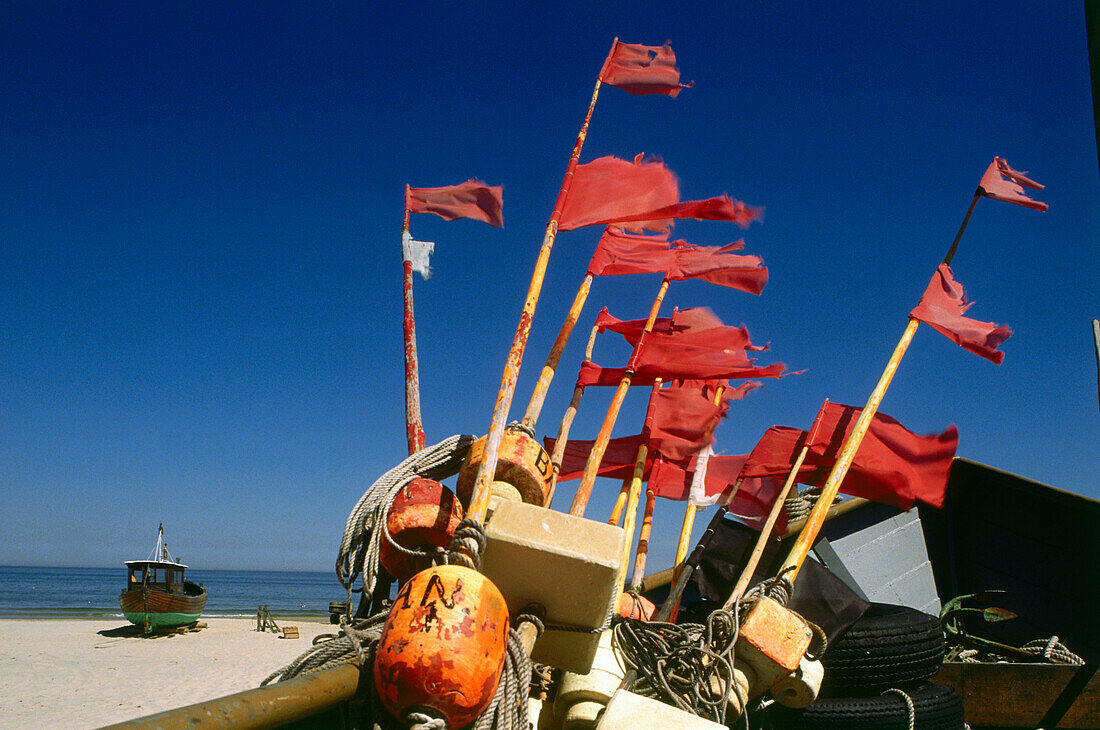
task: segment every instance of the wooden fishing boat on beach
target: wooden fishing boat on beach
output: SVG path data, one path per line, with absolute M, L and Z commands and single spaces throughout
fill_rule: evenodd
M 173 559 L 169 553 L 163 538 L 163 524 L 158 529 L 157 545 L 146 560 L 127 561 L 127 587 L 120 593 L 119 602 L 125 618 L 147 632 L 188 625 L 198 620 L 205 606 L 208 595 L 207 591 L 202 585 L 185 580 L 186 566 Z

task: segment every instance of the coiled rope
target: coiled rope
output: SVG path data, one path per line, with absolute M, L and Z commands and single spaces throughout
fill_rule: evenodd
M 378 575 L 381 534 L 385 532 L 386 511 L 401 488 L 417 477 L 441 480 L 456 474 L 476 438 L 470 435 L 454 435 L 409 457 L 382 475 L 366 490 L 348 516 L 336 563 L 336 577 L 347 590 L 349 603 L 355 580 L 361 576 L 363 592 L 369 594 L 373 589 Z
M 709 616 L 706 624 L 678 624 L 641 621 L 618 617 L 613 622 L 613 645 L 621 654 L 627 670 L 635 670 L 638 677 L 629 689 L 634 693 L 664 702 L 696 715 L 724 724 L 727 705 L 731 693 L 737 693 L 742 708 L 748 700 L 741 695 L 734 681 L 733 654 L 739 628 L 738 612 L 719 609 Z

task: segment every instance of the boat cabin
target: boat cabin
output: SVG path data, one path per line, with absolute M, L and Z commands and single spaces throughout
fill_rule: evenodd
M 158 588 L 167 592 L 184 594 L 184 585 L 186 565 L 167 561 L 126 561 L 128 572 L 128 585 L 132 587 L 139 585 Z

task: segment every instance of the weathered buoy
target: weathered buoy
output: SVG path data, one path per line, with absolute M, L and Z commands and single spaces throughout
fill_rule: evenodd
M 514 494 L 500 488 L 497 482 L 506 483 L 513 486 L 523 502 L 541 507 L 545 506 L 550 493 L 553 470 L 549 454 L 532 436 L 520 429 L 508 428 L 503 434 L 491 492 L 503 499 L 514 499 Z M 487 437 L 483 437 L 473 444 L 461 469 L 456 484 L 456 491 L 463 504 L 468 505 L 471 497 L 478 470 L 484 457 L 484 450 Z
M 620 597 L 618 610 L 618 614 L 626 618 L 636 619 L 644 621 L 649 621 L 656 612 L 656 607 L 653 603 L 643 596 L 639 594 L 631 592 L 623 592 Z
M 463 516 L 462 507 L 454 493 L 438 481 L 422 478 L 412 480 L 398 492 L 386 516 L 387 530 L 395 543 L 409 549 L 432 550 L 432 548 L 449 546 L 456 528 Z M 380 543 L 379 559 L 388 573 L 400 582 L 431 565 L 431 558 L 410 555 L 397 549 L 383 536 Z
M 476 571 L 458 565 L 444 565 L 425 570 L 411 577 L 398 592 L 379 641 L 373 668 L 374 682 L 382 703 L 397 718 L 405 720 L 410 713 L 421 713 L 443 719 L 449 728 L 460 728 L 475 720 L 492 699 L 502 672 L 509 631 L 509 614 L 504 598 L 492 582 Z

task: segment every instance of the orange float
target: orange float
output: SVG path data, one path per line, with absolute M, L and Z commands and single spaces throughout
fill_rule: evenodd
M 443 565 L 417 573 L 403 585 L 396 597 L 380 637 L 373 668 L 374 682 L 383 705 L 395 716 L 404 721 L 409 713 L 419 712 L 444 719 L 449 728 L 461 728 L 476 719 L 492 699 L 502 672 L 509 633 L 509 616 L 506 602 L 496 587 L 479 572 L 457 565 Z
M 536 440 L 523 430 L 509 428 L 504 431 L 498 454 L 498 460 L 490 492 L 506 499 L 515 499 L 516 492 L 523 503 L 545 506 L 550 493 L 553 471 L 550 456 Z M 456 491 L 463 504 L 469 504 L 477 474 L 483 458 L 487 437 L 483 437 L 473 444 L 459 474 L 456 485 Z M 508 489 L 505 485 L 511 485 L 515 490 Z
M 649 621 L 656 612 L 656 606 L 650 601 L 639 594 L 627 592 L 623 592 L 620 597 L 618 611 L 619 615 L 628 618 Z
M 387 530 L 395 543 L 409 549 L 428 549 L 449 546 L 456 528 L 463 516 L 463 510 L 454 493 L 438 481 L 422 478 L 415 478 L 402 488 L 395 497 L 386 516 Z M 383 536 L 381 540 L 379 558 L 386 571 L 398 581 L 404 581 L 419 571 L 431 566 L 431 558 L 408 555 L 397 549 Z

